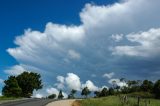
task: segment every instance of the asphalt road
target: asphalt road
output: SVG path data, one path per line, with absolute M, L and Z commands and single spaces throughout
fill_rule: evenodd
M 0 106 L 44 106 L 49 103 L 55 100 L 49 99 L 27 99 L 29 100 L 25 100 L 15 101 L 13 102 L 0 104 Z

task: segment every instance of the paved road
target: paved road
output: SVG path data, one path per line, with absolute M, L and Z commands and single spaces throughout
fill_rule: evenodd
M 28 100 L 24 100 L 12 102 L 8 103 L 0 104 L 0 106 L 44 106 L 49 103 L 55 100 L 47 99 L 30 99 Z

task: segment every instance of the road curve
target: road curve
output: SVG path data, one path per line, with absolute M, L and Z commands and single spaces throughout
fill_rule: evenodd
M 44 106 L 53 101 L 55 100 L 49 99 L 29 99 L 27 100 L 23 100 L 17 101 L 6 103 L 0 104 L 0 106 Z

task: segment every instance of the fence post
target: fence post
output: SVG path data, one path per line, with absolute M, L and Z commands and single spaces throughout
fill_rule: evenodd
M 138 95 L 138 98 L 137 105 L 140 106 L 140 97 Z
M 150 105 L 150 98 L 148 102 Z
M 145 98 L 145 106 L 147 106 L 147 100 Z

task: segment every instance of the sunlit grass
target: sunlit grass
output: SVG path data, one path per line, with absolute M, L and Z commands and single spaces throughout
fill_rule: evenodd
M 22 98 L 20 97 L 12 97 L 0 96 L 0 102 L 13 100 L 20 99 Z
M 81 106 L 137 106 L 137 99 L 135 98 L 128 98 L 128 102 L 127 104 L 123 104 L 120 100 L 118 96 L 108 96 L 110 97 L 98 98 L 87 99 L 79 101 L 80 105 Z M 146 106 L 146 102 L 147 104 L 147 106 L 160 106 L 160 100 L 152 99 L 141 99 L 140 102 L 140 106 Z M 149 103 L 150 101 L 150 105 Z

